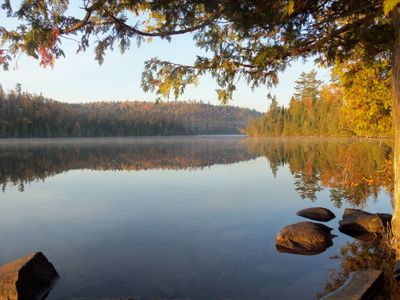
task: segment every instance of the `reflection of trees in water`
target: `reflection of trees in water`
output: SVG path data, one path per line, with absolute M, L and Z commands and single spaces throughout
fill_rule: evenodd
M 71 170 L 83 169 L 98 170 L 136 170 L 163 169 L 177 170 L 182 169 L 189 170 L 207 167 L 217 164 L 230 164 L 255 158 L 256 154 L 250 154 L 240 138 L 156 138 L 130 139 L 56 140 L 48 140 L 29 142 L 20 141 L 16 142 L 8 141 L 0 143 L 0 183 L 4 191 L 7 184 L 18 185 L 20 190 L 24 190 L 24 184 L 34 181 L 43 180 L 48 177 Z
M 345 200 L 352 206 L 362 206 L 368 197 L 372 196 L 376 198 L 382 189 L 391 193 L 393 189 L 393 170 L 390 158 L 392 150 L 388 141 L 375 140 L 334 139 L 296 138 L 272 138 L 268 139 L 252 139 L 247 142 L 250 152 L 267 158 L 271 169 L 275 177 L 279 168 L 287 164 L 295 179 L 295 188 L 302 199 L 307 198 L 313 201 L 316 199 L 316 193 L 320 191 L 325 187 L 330 189 L 330 197 L 333 203 L 339 208 Z
M 62 172 L 79 169 L 102 170 L 194 169 L 207 167 L 216 164 L 229 164 L 254 158 L 258 156 L 265 156 L 268 160 L 270 168 L 275 176 L 279 168 L 287 164 L 294 177 L 295 188 L 301 197 L 314 201 L 318 192 L 325 188 L 329 188 L 332 202 L 339 208 L 345 200 L 354 206 L 361 206 L 369 196 L 377 197 L 380 190 L 384 189 L 391 192 L 393 184 L 392 175 L 392 166 L 390 161 L 391 147 L 386 141 L 339 139 L 246 139 L 246 143 L 242 143 L 243 139 L 225 137 L 221 138 L 205 138 L 160 138 L 47 140 L 30 142 L 6 141 L 0 143 L 0 183 L 4 190 L 7 184 L 19 185 L 21 191 L 28 182 L 41 180 Z
M 389 237 L 384 237 L 383 239 L 379 238 L 369 242 L 357 240 L 348 243 L 340 248 L 340 254 L 336 255 L 330 258 L 340 261 L 340 266 L 338 270 L 332 270 L 324 288 L 323 292 L 319 293 L 319 297 L 329 293 L 343 285 L 349 276 L 351 272 L 357 271 L 370 268 L 375 269 L 382 270 L 384 273 L 383 288 L 379 289 L 378 295 L 374 296 L 374 299 L 400 299 L 400 287 L 398 283 L 394 278 L 392 272 L 396 257 L 394 249 L 391 246 Z

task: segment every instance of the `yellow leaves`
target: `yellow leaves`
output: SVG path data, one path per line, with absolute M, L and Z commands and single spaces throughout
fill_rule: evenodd
M 385 16 L 386 15 L 388 15 L 400 2 L 400 0 L 384 0 L 383 7 Z
M 392 121 L 391 116 L 390 72 L 388 72 L 387 63 L 385 59 L 377 60 L 374 62 L 366 63 L 359 59 L 355 59 L 336 64 L 334 72 L 343 88 L 344 102 L 342 109 L 344 127 L 352 130 L 359 136 L 368 136 L 372 137 L 387 136 L 391 135 L 391 125 Z M 360 58 L 364 53 L 360 51 Z
M 286 9 L 287 15 L 292 15 L 294 11 L 294 0 L 289 0 L 287 4 Z

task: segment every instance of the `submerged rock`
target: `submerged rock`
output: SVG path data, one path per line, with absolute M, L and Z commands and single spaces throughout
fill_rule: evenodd
M 321 207 L 311 207 L 313 208 L 309 208 L 303 209 L 297 212 L 297 215 L 303 217 L 314 220 L 319 221 L 327 222 L 335 218 L 335 214 L 331 211 L 328 209 Z
M 388 226 L 390 226 L 391 222 L 392 215 L 379 213 L 375 214 L 370 213 L 357 209 L 352 209 L 346 208 L 343 215 L 343 220 L 339 221 L 339 230 L 342 232 L 356 237 L 358 234 L 366 232 L 371 233 L 379 234 L 384 233 Z
M 276 247 L 278 251 L 287 253 L 307 255 L 313 255 L 318 254 L 324 251 L 328 248 L 333 245 L 332 238 L 335 236 L 331 234 L 332 228 L 322 224 L 307 221 L 289 225 L 283 228 L 278 234 L 276 238 Z
M 40 251 L 0 266 L 0 300 L 41 300 L 46 298 L 59 276 L 54 267 Z
M 383 272 L 379 270 L 373 269 L 366 269 L 351 273 L 349 277 L 345 283 L 340 287 L 331 293 L 320 299 L 323 300 L 353 300 L 370 299 L 377 290 L 382 282 L 383 278 Z

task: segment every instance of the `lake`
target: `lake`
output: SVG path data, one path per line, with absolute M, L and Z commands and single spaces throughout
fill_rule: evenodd
M 35 251 L 43 251 L 62 277 L 46 299 L 315 299 L 333 279 L 332 270 L 340 271 L 341 259 L 331 259 L 347 246 L 359 242 L 337 230 L 344 208 L 360 208 L 370 212 L 392 212 L 391 192 L 390 141 L 380 140 L 294 138 L 247 139 L 241 136 L 201 136 L 197 137 L 170 137 L 83 139 L 0 140 L 0 235 L 3 241 L 0 247 L 0 265 Z M 318 255 L 298 255 L 278 252 L 275 245 L 275 237 L 285 225 L 307 220 L 296 215 L 297 210 L 314 206 L 330 208 L 337 217 L 326 224 L 334 229 L 333 246 Z

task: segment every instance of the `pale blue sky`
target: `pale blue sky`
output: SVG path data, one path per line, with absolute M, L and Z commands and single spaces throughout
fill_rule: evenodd
M 130 50 L 123 55 L 117 50 L 107 54 L 103 65 L 99 66 L 95 60 L 93 48 L 77 55 L 75 42 L 64 39 L 63 46 L 67 57 L 59 59 L 53 69 L 49 68 L 45 69 L 39 66 L 38 61 L 22 55 L 19 59 L 17 64 L 12 64 L 8 73 L 0 69 L 0 82 L 6 90 L 15 87 L 16 83 L 21 83 L 24 90 L 34 93 L 41 93 L 45 96 L 58 100 L 68 102 L 106 101 L 135 100 L 154 101 L 157 95 L 150 93 L 144 93 L 140 86 L 140 77 L 144 65 L 144 61 L 156 56 L 164 60 L 170 60 L 181 63 L 191 63 L 198 52 L 190 36 L 180 36 L 174 38 L 172 42 L 154 39 L 151 44 L 143 44 L 140 48 L 136 47 L 134 41 Z M 305 63 L 298 61 L 279 76 L 280 84 L 270 91 L 265 87 L 259 87 L 253 91 L 243 82 L 239 82 L 231 104 L 237 106 L 253 108 L 264 112 L 269 105 L 269 101 L 266 97 L 269 91 L 276 95 L 278 100 L 282 105 L 287 105 L 293 92 L 294 82 L 302 71 L 306 72 L 316 67 L 312 61 Z M 217 86 L 210 77 L 203 77 L 198 87 L 189 87 L 179 100 L 197 100 L 218 104 L 215 90 Z M 329 70 L 319 68 L 318 73 L 319 79 L 329 82 Z M 5 15 L 0 15 L 3 20 Z

